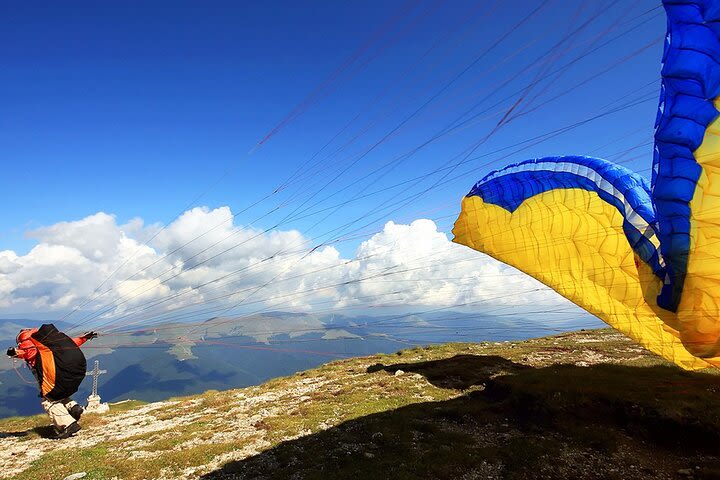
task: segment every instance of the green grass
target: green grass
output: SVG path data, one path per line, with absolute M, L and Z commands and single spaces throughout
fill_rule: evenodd
M 50 479 L 61 479 L 73 473 L 85 472 L 89 475 L 83 478 L 94 479 L 107 479 L 116 474 L 115 468 L 107 463 L 107 458 L 109 450 L 108 446 L 97 446 L 78 450 L 59 450 L 45 454 L 41 459 L 32 462 L 30 468 L 14 478 L 31 480 Z M 73 467 L 68 467 L 69 463 Z
M 13 434 L 24 434 L 26 438 L 31 438 L 38 436 L 34 434 L 33 429 L 45 426 L 47 425 L 49 421 L 46 414 L 40 414 L 27 417 L 11 417 L 0 420 L 0 431 Z
M 128 400 L 130 401 L 118 402 L 109 404 L 110 408 L 110 414 L 114 414 L 134 410 L 141 406 L 146 405 L 148 402 L 137 400 Z

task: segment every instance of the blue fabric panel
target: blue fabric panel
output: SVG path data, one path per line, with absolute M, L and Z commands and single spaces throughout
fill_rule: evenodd
M 679 116 L 694 121 L 703 128 L 715 119 L 717 115 L 717 111 L 711 103 L 704 101 L 704 99 L 698 97 L 680 94 L 676 94 L 672 108 L 669 114 L 675 116 Z
M 675 177 L 676 178 L 668 178 L 663 181 L 656 184 L 654 191 L 654 196 L 656 200 L 663 199 L 668 200 L 680 200 L 689 203 L 693 196 L 696 183 L 696 179 L 692 180 L 691 179 Z M 665 212 L 666 216 L 669 212 Z
M 475 185 L 467 196 L 479 195 L 486 202 L 496 204 L 512 212 L 526 199 L 554 188 L 580 188 L 597 192 L 597 186 L 592 180 L 573 173 L 558 170 L 557 164 L 573 164 L 590 168 L 629 198 L 634 198 L 637 203 L 633 207 L 648 222 L 654 221 L 655 217 L 649 195 L 649 186 L 644 178 L 625 168 L 597 158 L 578 156 L 560 156 L 524 161 L 490 173 Z M 623 205 L 614 197 L 600 190 L 599 194 L 623 212 Z M 512 169 L 521 169 L 516 173 L 500 175 Z M 536 166 L 551 171 L 531 171 Z
M 711 56 L 694 50 L 675 49 L 671 46 L 667 58 L 666 63 L 661 72 L 663 76 L 695 80 L 702 89 L 702 91 L 706 96 L 710 96 L 717 88 L 720 77 L 720 65 L 713 60 Z M 692 92 L 697 91 L 693 88 Z
M 586 178 L 571 173 L 559 172 L 550 175 L 545 172 L 521 172 L 501 177 L 481 185 L 473 194 L 482 197 L 485 202 L 500 206 L 511 212 L 515 211 L 525 200 L 532 197 L 550 190 L 562 188 L 579 188 L 590 191 L 596 190 L 595 184 Z
M 666 92 L 666 102 L 673 102 L 677 93 L 682 92 L 684 94 L 700 98 L 704 98 L 705 94 L 705 90 L 703 84 L 694 79 L 679 77 L 664 77 Z
M 683 145 L 694 151 L 701 144 L 706 127 L 693 121 L 682 117 L 674 116 L 670 116 L 667 120 L 664 125 L 662 124 L 655 137 L 656 141 L 665 142 Z
M 679 0 L 666 0 L 663 2 L 668 19 L 684 19 L 689 23 L 702 23 L 704 19 L 701 13 L 701 8 L 703 11 L 705 2 L 701 0 L 697 1 Z
M 675 35 L 672 39 L 672 43 L 679 49 L 686 50 L 693 50 L 699 53 L 709 56 L 716 64 L 720 62 L 720 44 L 718 44 L 715 35 L 710 27 L 706 24 L 687 24 L 683 30 L 677 31 Z
M 656 143 L 656 149 L 658 150 L 660 157 L 667 161 L 675 158 L 684 158 L 694 162 L 694 156 L 692 152 L 688 147 L 678 144 L 660 142 L 662 143 Z M 671 174 L 677 169 L 673 167 L 673 162 L 663 162 L 658 168 L 659 173 L 661 171 Z
M 690 208 L 687 202 L 677 201 L 673 199 L 669 200 L 658 200 L 656 204 L 661 205 L 666 214 L 668 220 L 666 224 L 671 226 L 674 218 L 678 217 L 685 218 L 690 214 Z M 676 220 L 677 223 L 683 220 Z M 689 222 L 687 225 L 689 226 Z
M 704 14 L 704 18 L 706 22 L 716 22 L 720 21 L 720 3 L 713 1 L 703 1 Z
M 690 180 L 694 182 L 700 176 L 701 168 L 696 162 L 689 149 L 683 146 L 682 151 L 679 147 L 674 153 L 686 152 L 687 156 L 681 155 L 669 155 L 662 157 L 666 160 L 672 160 L 661 163 L 658 167 L 658 174 L 672 178 L 681 178 Z M 658 154 L 662 155 L 668 149 L 660 149 Z

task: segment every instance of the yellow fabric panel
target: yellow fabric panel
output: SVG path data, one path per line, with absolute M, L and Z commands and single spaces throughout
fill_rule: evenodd
M 718 357 L 720 353 L 720 305 L 717 298 L 720 293 L 720 117 L 707 128 L 701 145 L 694 153 L 696 160 L 703 169 L 690 205 L 691 213 L 691 225 L 690 248 L 688 260 L 688 270 L 678 311 L 681 338 L 691 352 L 702 357 Z M 714 105 L 720 110 L 720 103 L 717 98 Z
M 623 218 L 616 208 L 602 200 L 596 193 L 580 189 L 556 189 L 531 197 L 511 213 L 499 206 L 485 203 L 480 197 L 475 196 L 463 198 L 462 210 L 453 230 L 455 242 L 466 245 L 513 266 L 534 277 L 650 350 L 687 369 L 698 369 L 720 364 L 720 359 L 699 359 L 688 352 L 679 339 L 679 333 L 671 327 L 678 324 L 674 314 L 653 306 L 661 283 L 634 254 L 622 230 Z

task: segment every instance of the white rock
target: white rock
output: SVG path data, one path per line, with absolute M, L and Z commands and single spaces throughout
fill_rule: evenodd
M 85 477 L 88 474 L 85 472 L 81 472 L 73 474 L 72 474 L 64 478 L 63 480 L 77 480 Z
M 99 403 L 101 404 L 94 405 L 90 405 L 86 407 L 85 408 L 85 412 L 88 413 L 93 413 L 100 414 L 108 412 L 110 410 L 109 405 L 108 403 Z
M 400 376 L 404 374 L 405 372 L 402 370 L 399 369 L 395 371 L 394 375 L 396 376 Z

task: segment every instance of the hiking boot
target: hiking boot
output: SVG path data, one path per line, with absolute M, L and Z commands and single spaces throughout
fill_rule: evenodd
M 69 414 L 77 421 L 79 421 L 81 417 L 81 416 L 84 412 L 84 408 L 80 405 L 76 404 L 68 410 Z
M 60 439 L 65 439 L 70 437 L 76 433 L 81 429 L 80 425 L 76 422 L 69 425 L 62 430 L 58 432 L 54 438 L 59 440 Z

